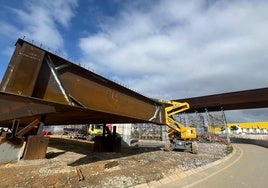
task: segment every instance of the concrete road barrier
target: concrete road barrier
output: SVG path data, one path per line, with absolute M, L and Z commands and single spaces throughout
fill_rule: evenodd
M 238 138 L 230 138 L 231 140 L 231 142 L 236 143 L 243 143 L 252 144 L 260 146 L 267 148 L 268 148 L 268 141 L 266 140 L 258 140 L 254 139 Z

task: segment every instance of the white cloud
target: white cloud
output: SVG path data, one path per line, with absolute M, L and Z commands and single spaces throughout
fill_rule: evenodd
M 265 71 L 268 67 L 265 62 L 268 58 L 265 52 L 268 48 L 268 36 L 264 34 L 268 32 L 267 13 L 268 3 L 261 1 L 257 3 L 248 1 L 217 1 L 213 4 L 208 5 L 205 1 L 159 1 L 159 3 L 154 3 L 145 10 L 140 10 L 135 7 L 129 7 L 121 12 L 120 16 L 105 25 L 102 25 L 103 31 L 93 35 L 80 39 L 80 48 L 84 52 L 83 63 L 87 64 L 87 59 L 95 69 L 108 76 L 114 75 L 121 77 L 122 81 L 146 95 L 150 96 L 151 91 L 158 93 L 158 97 L 165 96 L 171 98 L 185 97 L 261 87 L 265 87 L 268 81 Z M 163 82 L 160 87 L 153 83 L 156 76 Z M 168 94 L 162 87 L 169 88 Z
M 40 1 L 40 3 L 41 7 L 45 7 L 45 8 L 48 12 L 49 15 L 51 15 L 51 19 L 52 18 L 57 22 L 66 27 L 68 27 L 70 20 L 74 15 L 75 17 L 74 11 L 74 7 L 75 9 L 78 5 L 77 0 L 59 0 L 51 2 L 49 1 Z
M 268 47 L 268 11 L 268 1 L 227 1 L 221 0 L 210 4 L 205 1 L 157 1 L 143 9 L 138 8 L 132 4 L 124 10 L 117 17 L 102 23 L 103 30 L 93 35 L 80 39 L 79 46 L 84 53 L 81 61 L 106 76 L 115 78 L 148 97 L 164 98 L 169 99 L 191 97 L 226 92 L 266 87 L 268 82 L 267 72 L 268 68 L 268 57 L 267 53 Z
M 89 54 L 89 55 L 93 54 L 95 56 L 96 54 L 100 55 L 114 49 L 116 47 L 114 43 L 113 42 L 109 40 L 109 38 L 103 35 L 98 36 L 97 34 L 96 36 L 92 36 L 87 38 L 82 38 L 80 41 L 80 46 L 83 51 L 83 52 L 85 55 Z M 102 54 L 99 54 L 100 53 Z
M 74 9 L 77 5 L 77 0 L 59 0 L 54 2 L 46 1 L 29 1 L 25 2 L 24 6 L 26 7 L 25 9 L 12 7 L 7 7 L 10 11 L 9 15 L 11 18 L 9 22 L 2 21 L 2 27 L 7 28 L 0 33 L 4 36 L 11 37 L 17 36 L 15 38 L 25 36 L 27 40 L 33 40 L 39 43 L 45 44 L 48 48 L 56 50 L 64 48 L 64 41 L 59 29 L 59 26 L 68 27 L 70 20 L 74 15 Z
M 19 32 L 18 28 L 16 26 L 12 25 L 0 20 L 1 27 L 0 32 L 0 34 L 3 38 L 3 36 L 12 35 L 17 34 L 15 33 Z

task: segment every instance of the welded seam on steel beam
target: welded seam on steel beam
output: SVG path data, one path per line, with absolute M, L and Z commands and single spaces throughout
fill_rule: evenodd
M 56 70 L 55 71 L 55 66 L 54 66 L 52 61 L 49 55 L 47 55 L 46 54 L 45 59 L 50 69 L 52 74 L 60 89 L 60 90 L 62 93 L 64 97 L 68 103 L 69 105 L 73 105 L 73 104 L 70 100 L 67 93 L 64 88 L 60 80 Z

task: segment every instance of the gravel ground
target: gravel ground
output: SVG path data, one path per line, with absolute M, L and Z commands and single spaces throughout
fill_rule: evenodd
M 51 137 L 46 159 L 26 161 L 22 160 L 16 163 L 5 164 L 0 165 L 0 176 L 2 180 L 0 187 L 98 187 L 102 188 L 119 187 L 129 187 L 148 182 L 158 180 L 174 173 L 196 168 L 203 165 L 207 164 L 226 156 L 226 145 L 217 143 L 198 143 L 199 151 L 198 155 L 187 152 L 180 152 L 176 151 L 166 152 L 159 149 L 162 143 L 156 142 L 143 142 L 140 146 L 130 147 L 124 147 L 120 153 L 100 153 L 92 152 L 93 144 L 86 141 L 76 140 L 72 140 L 63 138 Z M 85 179 L 80 182 L 75 169 L 80 169 Z

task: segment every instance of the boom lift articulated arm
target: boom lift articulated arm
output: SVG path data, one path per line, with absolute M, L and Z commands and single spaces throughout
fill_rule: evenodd
M 192 140 L 195 139 L 197 135 L 196 133 L 196 129 L 192 127 L 188 127 L 177 121 L 173 118 L 173 116 L 184 111 L 188 110 L 190 107 L 189 103 L 184 102 L 184 103 L 173 101 L 167 100 L 169 101 L 163 100 L 159 100 L 159 102 L 164 103 L 166 104 L 165 111 L 166 124 L 168 127 L 167 131 L 170 139 L 170 143 L 169 145 L 170 149 L 190 150 L 194 153 L 197 153 L 197 143 Z

